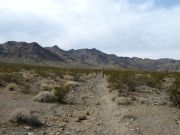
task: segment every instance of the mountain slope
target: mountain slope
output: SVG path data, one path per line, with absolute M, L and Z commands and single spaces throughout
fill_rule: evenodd
M 58 56 L 45 49 L 38 44 L 34 42 L 33 43 L 19 42 L 11 41 L 9 41 L 3 44 L 0 44 L 0 58 L 3 59 L 23 60 L 40 61 L 62 61 L 62 59 Z
M 119 57 L 113 54 L 107 54 L 100 51 L 94 48 L 92 49 L 80 49 L 76 50 L 72 49 L 67 51 L 60 49 L 58 46 L 48 47 L 43 48 L 38 44 L 34 42 L 33 43 L 19 42 L 13 41 L 9 41 L 3 44 L 0 44 L 0 61 L 12 62 L 25 63 L 29 64 L 29 61 L 35 64 L 43 63 L 44 64 L 51 64 L 54 66 L 58 66 L 79 67 L 84 67 L 97 68 L 101 67 L 106 68 L 121 68 L 130 69 L 151 70 L 171 70 L 180 71 L 180 60 L 166 59 L 160 59 L 156 60 L 148 59 L 144 59 L 133 57 L 134 58 L 124 57 Z
M 113 67 L 119 67 L 131 69 L 151 70 L 180 70 L 180 62 L 179 60 L 167 59 L 160 59 L 156 60 L 148 59 L 144 59 L 133 57 L 134 58 L 124 57 L 119 57 L 113 54 L 107 54 L 100 51 L 96 49 L 82 49 L 76 50 L 72 49 L 68 51 L 65 51 L 59 48 L 57 47 L 59 46 L 56 46 L 52 47 L 45 48 L 47 49 L 53 53 L 54 53 L 60 56 L 64 56 L 66 60 L 69 58 L 73 58 L 72 62 L 76 61 L 76 63 L 79 63 L 94 66 Z
M 119 60 L 119 59 L 116 55 L 112 55 L 106 54 L 94 48 L 92 49 L 80 49 L 76 50 L 72 49 L 68 51 L 65 51 L 61 49 L 56 46 L 52 46 L 54 47 L 47 47 L 45 48 L 53 53 L 57 54 L 59 56 L 63 57 L 67 60 L 78 63 L 90 65 L 103 66 L 118 66 Z

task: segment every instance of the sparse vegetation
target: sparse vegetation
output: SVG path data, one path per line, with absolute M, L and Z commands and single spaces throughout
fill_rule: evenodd
M 53 67 L 36 66 L 5 64 L 6 68 L 2 68 L 4 65 L 0 65 L 0 86 L 2 95 L 1 102 L 2 110 L 0 111 L 2 116 L 0 124 L 7 123 L 7 116 L 13 124 L 5 130 L 8 135 L 10 129 L 11 134 L 13 132 L 21 133 L 33 131 L 39 134 L 43 134 L 44 127 L 34 130 L 34 126 L 37 127 L 41 126 L 42 124 L 38 116 L 42 116 L 43 123 L 47 129 L 44 134 L 59 134 L 59 129 L 63 129 L 62 134 L 66 133 L 73 126 L 74 130 L 78 126 L 76 122 L 87 122 L 88 126 L 93 126 L 92 131 L 95 131 L 94 127 L 94 123 L 100 125 L 104 123 L 108 123 L 110 128 L 113 123 L 120 123 L 117 121 L 121 120 L 122 127 L 129 121 L 142 120 L 145 124 L 149 126 L 149 120 L 153 119 L 153 124 L 162 124 L 166 122 L 166 116 L 171 125 L 175 124 L 173 115 L 171 122 L 171 115 L 175 114 L 177 108 L 173 107 L 170 107 L 169 95 L 167 95 L 166 91 L 170 91 L 172 101 L 178 106 L 180 103 L 180 82 L 179 73 L 159 72 L 113 70 L 105 70 L 105 77 L 99 72 L 102 70 L 82 69 L 68 69 Z M 16 83 L 18 89 L 14 92 L 7 91 L 5 86 L 13 83 Z M 28 109 L 20 109 L 15 110 L 10 117 L 9 112 L 16 107 L 24 107 L 26 105 Z M 119 130 L 119 125 L 115 125 L 117 128 L 110 129 L 113 135 L 115 129 Z M 167 82 L 174 83 L 172 87 L 165 88 L 172 85 L 163 85 Z M 14 125 L 22 127 L 18 132 L 14 127 Z M 69 102 L 70 104 L 59 105 L 58 103 L 64 103 Z M 109 87 L 107 88 L 106 77 L 108 81 Z M 164 116 L 157 120 L 161 116 L 162 112 Z M 81 126 L 87 128 L 87 124 Z M 162 102 L 166 103 L 163 107 Z M 146 119 L 148 113 L 148 122 Z M 175 77 L 176 81 L 172 81 Z M 33 98 L 37 102 L 32 101 Z M 48 103 L 54 103 L 56 104 L 46 104 Z M 168 78 L 173 78 L 172 80 Z M 34 109 L 29 111 L 29 109 Z
M 176 80 L 171 82 L 173 85 L 169 87 L 167 92 L 171 94 L 170 95 L 172 101 L 176 106 L 180 106 L 180 73 L 176 72 L 154 72 L 136 71 L 122 71 L 112 70 L 108 70 L 107 69 L 106 74 L 108 78 L 109 86 L 111 90 L 118 90 L 119 93 L 122 93 L 135 92 L 137 87 L 142 86 L 149 86 L 147 87 L 152 88 L 151 90 L 159 90 L 153 92 L 160 93 L 157 91 L 161 91 L 164 90 L 163 83 L 164 85 L 165 79 L 166 78 L 173 78 Z M 148 91 L 150 92 L 152 91 Z
M 31 126 L 38 127 L 42 125 L 42 124 L 38 117 L 32 114 L 30 114 L 30 111 L 24 108 L 19 108 L 21 109 L 18 109 L 12 112 L 11 117 L 10 115 L 10 119 L 9 121 L 13 123 L 22 124 L 26 124 Z
M 19 64 L 1 63 L 0 68 L 0 87 L 5 87 L 10 90 L 14 90 L 18 88 L 23 93 L 32 93 L 36 94 L 40 91 L 48 91 L 53 93 L 60 101 L 64 99 L 69 91 L 70 87 L 79 86 L 79 81 L 86 80 L 86 75 L 90 74 L 95 76 L 102 71 L 101 70 L 95 69 L 69 69 L 54 67 L 43 66 L 27 65 Z M 120 93 L 136 92 L 137 88 L 140 86 L 147 86 L 155 89 L 160 91 L 163 90 L 163 86 L 164 78 L 169 77 L 174 77 L 175 79 L 173 86 L 170 89 L 171 99 L 176 105 L 180 105 L 180 80 L 179 73 L 167 72 L 160 72 L 136 71 L 114 70 L 105 70 L 105 73 L 108 79 L 110 91 L 116 90 Z
M 65 80 L 69 81 L 70 79 L 73 83 L 73 81 L 80 81 L 80 77 L 85 74 L 90 74 L 94 73 L 99 72 L 99 70 L 93 69 L 69 69 L 54 67 L 43 66 L 31 65 L 16 64 L 6 63 L 1 63 L 0 68 L 0 87 L 3 87 L 8 85 L 12 83 L 14 83 L 19 86 L 18 87 L 22 93 L 32 93 L 36 94 L 40 91 L 38 90 L 45 91 L 50 91 L 54 90 L 54 88 L 58 84 L 60 84 Z M 7 88 L 13 90 L 15 87 L 13 88 Z M 59 90 L 56 90 L 56 94 L 57 92 Z M 58 89 L 59 88 L 55 88 L 56 89 Z M 57 86 L 60 87 L 62 86 Z
M 70 84 L 66 83 L 61 84 L 60 86 L 56 86 L 54 89 L 54 91 L 53 91 L 55 96 L 57 97 L 59 101 L 63 101 L 67 93 L 69 92 L 70 88 Z
M 175 74 L 175 79 L 174 83 L 172 87 L 171 95 L 171 99 L 175 105 L 179 106 L 180 108 L 180 74 L 178 73 Z
M 127 89 L 128 92 L 134 92 L 138 86 L 145 85 L 149 86 L 149 87 L 161 89 L 162 87 L 162 83 L 165 76 L 165 73 L 155 72 L 147 72 L 129 71 L 117 71 L 113 70 L 111 71 L 106 71 L 106 73 L 108 77 L 109 84 L 112 89 L 116 89 L 120 90 L 124 88 Z
M 48 91 L 44 91 L 46 92 L 41 92 L 33 98 L 35 99 L 33 100 L 40 102 L 52 103 L 57 101 L 57 97 Z

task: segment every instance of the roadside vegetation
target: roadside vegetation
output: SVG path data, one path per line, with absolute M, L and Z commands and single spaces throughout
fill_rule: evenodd
M 157 72 L 139 71 L 127 71 L 111 70 L 107 70 L 106 73 L 108 79 L 109 85 L 111 91 L 115 90 L 118 91 L 119 95 L 123 95 L 131 92 L 137 92 L 139 87 L 142 86 L 150 87 L 151 89 L 155 90 L 154 92 L 158 93 L 162 91 L 166 91 L 170 96 L 171 101 L 177 106 L 180 106 L 180 73 L 176 72 Z M 168 79 L 172 85 L 171 85 L 167 88 L 166 84 Z
M 4 63 L 0 63 L 0 87 L 4 87 L 6 90 L 13 91 L 17 91 L 21 92 L 25 94 L 29 94 L 39 95 L 47 97 L 52 94 L 56 97 L 57 101 L 63 101 L 68 93 L 72 87 L 80 85 L 77 83 L 85 80 L 85 76 L 89 75 L 102 73 L 100 69 L 74 69 L 66 68 L 52 67 L 44 66 L 30 65 L 16 64 Z M 120 95 L 124 93 L 134 92 L 138 91 L 138 87 L 142 86 L 146 86 L 155 89 L 157 93 L 164 90 L 166 86 L 164 85 L 167 79 L 171 79 L 172 86 L 167 90 L 170 95 L 171 99 L 176 106 L 180 105 L 180 73 L 174 72 L 161 72 L 139 71 L 115 70 L 105 70 L 104 73 L 107 77 L 108 82 L 111 91 L 116 90 Z M 38 101 L 45 101 L 43 100 L 38 98 Z M 45 94 L 40 94 L 45 91 Z
M 175 112 L 179 109 L 175 106 L 180 106 L 180 73 L 174 72 L 161 72 L 117 70 L 85 69 L 70 69 L 54 67 L 29 65 L 14 64 L 0 63 L 0 85 L 1 107 L 2 105 L 1 113 L 0 126 L 7 123 L 8 127 L 4 130 L 7 134 L 16 132 L 23 132 L 23 134 L 39 132 L 36 134 L 64 134 L 68 131 L 72 131 L 72 126 L 75 130 L 74 134 L 75 134 L 80 124 L 88 129 L 87 125 L 91 125 L 97 129 L 94 123 L 100 125 L 103 123 L 109 124 L 101 127 L 107 127 L 115 133 L 112 123 L 118 123 L 117 127 L 117 131 L 121 131 L 118 127 L 122 127 L 128 122 L 133 124 L 137 120 L 142 120 L 142 125 L 139 126 L 138 129 L 144 128 L 143 125 L 148 125 L 151 118 L 150 127 L 152 122 L 158 124 L 163 124 L 167 120 L 175 124 L 174 119 L 179 123 L 179 116 L 174 116 Z M 20 131 L 15 131 L 18 126 Z M 122 126 L 118 126 L 121 121 Z M 44 131 L 45 127 L 48 129 Z M 164 115 L 162 118 L 159 116 Z
M 112 71 L 107 71 L 108 80 L 112 89 L 120 89 L 124 87 L 127 87 L 127 89 L 130 93 L 131 92 L 135 91 L 136 87 L 140 86 L 141 85 L 146 85 L 150 87 L 161 89 L 162 89 L 162 84 L 164 80 L 164 79 L 167 75 L 167 73 L 159 72 L 149 72 L 131 71 L 120 71 L 110 70 Z
M 10 91 L 22 92 L 20 93 L 25 94 L 31 94 L 35 95 L 35 101 L 44 102 L 51 102 L 58 101 L 62 102 L 65 98 L 67 94 L 71 89 L 73 87 L 78 86 L 78 82 L 85 81 L 82 78 L 88 75 L 92 74 L 96 74 L 101 71 L 100 70 L 94 69 L 76 69 L 52 67 L 44 66 L 30 65 L 16 64 L 4 63 L 0 63 L 0 87 Z
M 174 104 L 180 107 L 180 73 L 175 73 L 174 76 L 175 76 L 175 80 L 172 86 L 171 96 L 171 100 L 175 103 Z

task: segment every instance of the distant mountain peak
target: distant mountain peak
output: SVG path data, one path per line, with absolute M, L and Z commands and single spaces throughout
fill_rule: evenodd
M 4 43 L 7 44 L 11 44 L 13 45 L 18 42 L 15 41 L 8 41 Z
M 15 45 L 19 43 L 21 43 L 25 44 L 27 42 L 22 42 L 12 41 L 8 41 L 3 44 L 4 45 L 11 45 L 11 46 Z
M 34 61 L 61 61 L 62 59 L 53 53 L 52 53 L 39 45 L 37 42 L 30 42 L 32 43 L 23 42 L 9 41 L 1 45 L 0 48 L 1 55 L 0 53 L 0 58 L 1 60 L 8 59 L 15 61 Z
M 60 49 L 58 45 L 54 45 L 54 46 L 51 47 L 55 49 Z
M 62 49 L 58 47 L 60 46 L 57 45 L 55 45 L 51 47 L 46 47 L 44 48 L 54 53 L 55 51 L 58 52 L 56 51 L 61 52 L 66 52 Z M 56 54 L 56 53 L 55 52 L 55 54 Z
M 41 46 L 36 42 L 32 42 L 29 44 L 36 46 Z M 27 42 L 27 44 L 28 44 L 28 43 Z
M 33 42 L 29 43 L 20 41 L 21 42 L 13 41 L 8 41 L 3 44 L 4 45 L 27 45 L 40 46 L 37 42 Z

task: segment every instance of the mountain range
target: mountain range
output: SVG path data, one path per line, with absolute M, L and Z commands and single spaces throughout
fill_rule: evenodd
M 34 42 L 30 43 L 24 42 L 8 41 L 8 42 L 1 44 L 0 45 L 0 61 L 3 62 L 10 62 L 17 63 L 32 64 L 49 65 L 54 66 L 75 67 L 79 67 L 100 68 L 116 68 L 129 69 L 150 70 L 154 70 L 158 71 L 167 70 L 176 71 L 180 71 L 180 60 L 169 59 L 167 58 L 154 60 L 152 59 L 143 59 L 135 57 L 131 58 L 127 57 L 120 57 L 116 55 L 112 54 L 107 54 L 96 49 L 95 48 L 91 49 L 80 49 L 76 50 L 72 49 L 67 51 L 60 49 L 57 45 L 50 47 L 43 47 L 38 44 L 39 43 Z

